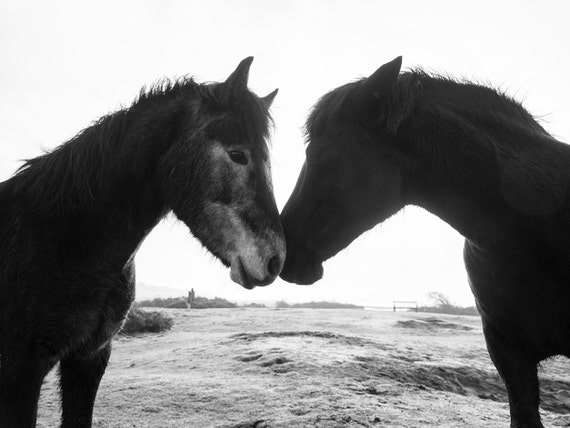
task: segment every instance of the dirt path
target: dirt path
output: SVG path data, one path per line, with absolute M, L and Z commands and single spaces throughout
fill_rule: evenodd
M 267 309 L 184 310 L 163 310 L 175 319 L 174 328 L 167 334 L 116 339 L 110 363 L 98 394 L 94 418 L 94 427 L 373 427 L 509 427 L 508 407 L 503 386 L 488 356 L 478 317 L 351 310 Z M 544 426 L 570 426 L 570 360 L 556 359 L 545 363 L 541 372 Z M 59 419 L 56 377 L 52 373 L 43 386 L 38 427 L 55 427 Z

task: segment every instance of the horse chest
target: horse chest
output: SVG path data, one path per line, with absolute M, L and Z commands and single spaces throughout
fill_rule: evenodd
M 126 317 L 135 296 L 134 291 L 135 286 L 134 277 L 121 275 L 113 288 L 107 291 L 105 299 L 101 301 L 94 309 L 98 312 L 97 322 L 87 343 L 90 348 L 94 351 L 101 349 L 107 344 L 120 329 Z
M 41 327 L 35 330 L 35 343 L 41 343 L 45 353 L 51 353 L 51 350 L 59 350 L 53 355 L 58 359 L 68 354 L 90 354 L 98 351 L 107 345 L 112 338 L 119 330 L 134 299 L 134 279 L 126 276 L 122 272 L 108 271 L 94 274 L 77 275 L 72 278 L 62 278 L 50 287 L 51 296 L 44 296 L 43 304 L 49 303 L 48 310 L 41 311 L 41 301 L 33 305 L 37 307 L 37 318 L 42 320 Z M 57 324 L 58 328 L 49 327 Z
M 470 284 L 483 318 L 484 322 L 500 325 L 502 329 L 546 355 L 563 354 L 567 355 L 570 351 L 570 278 L 558 270 L 546 271 L 533 259 L 512 257 L 512 253 L 498 254 L 484 254 L 475 247 L 466 242 L 464 257 Z

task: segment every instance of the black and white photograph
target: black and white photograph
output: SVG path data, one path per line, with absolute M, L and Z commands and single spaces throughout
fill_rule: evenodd
M 335 0 L 0 0 L 0 428 L 339 428 L 350 427 L 535 428 L 570 427 L 570 3 L 566 1 Z

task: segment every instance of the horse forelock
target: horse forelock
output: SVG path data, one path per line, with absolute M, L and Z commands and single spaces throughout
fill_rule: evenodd
M 252 92 L 248 90 L 240 94 L 228 96 L 214 92 L 210 101 L 214 99 L 215 116 L 210 127 L 211 138 L 220 140 L 227 144 L 244 144 L 258 153 L 264 161 L 269 159 L 270 140 L 269 136 L 274 124 L 272 117 L 260 98 Z
M 270 145 L 269 136 L 271 131 L 274 127 L 274 121 L 263 100 L 247 88 L 237 92 L 223 82 L 217 82 L 201 84 L 196 83 L 191 77 L 185 76 L 176 80 L 163 79 L 154 84 L 150 89 L 141 91 L 139 101 L 166 94 L 184 94 L 184 91 L 191 90 L 193 94 L 192 98 L 196 101 L 196 108 L 203 116 L 211 116 L 204 122 L 205 126 L 209 123 L 214 127 L 230 128 L 232 134 L 255 145 L 257 145 L 264 157 L 268 157 Z

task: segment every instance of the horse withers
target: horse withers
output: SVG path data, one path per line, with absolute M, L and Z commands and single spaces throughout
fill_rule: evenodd
M 346 247 L 361 234 L 389 217 L 408 204 L 421 206 L 446 221 L 466 238 L 464 256 L 470 283 L 481 316 L 489 354 L 507 386 L 512 427 L 540 427 L 537 363 L 553 355 L 570 356 L 570 147 L 550 136 L 521 105 L 498 91 L 471 83 L 428 74 L 420 69 L 400 73 L 401 57 L 380 67 L 369 77 L 337 88 L 323 96 L 309 115 L 306 126 L 308 143 L 305 161 L 296 186 L 281 214 L 287 245 L 287 257 L 281 277 L 290 282 L 308 285 L 323 277 L 322 263 Z
M 142 93 L 130 107 L 104 117 L 52 152 L 30 160 L 10 179 L 0 184 L 0 427 L 5 428 L 27 428 L 35 426 L 40 387 L 46 374 L 59 361 L 63 427 L 90 427 L 95 394 L 111 353 L 111 339 L 120 328 L 134 298 L 134 256 L 143 239 L 168 212 L 173 211 L 212 254 L 231 269 L 231 279 L 249 289 L 271 283 L 281 271 L 285 256 L 283 233 L 272 190 L 267 141 L 270 123 L 269 108 L 277 91 L 261 99 L 246 88 L 252 57 L 244 59 L 224 83 L 198 84 L 190 78 L 160 82 Z

